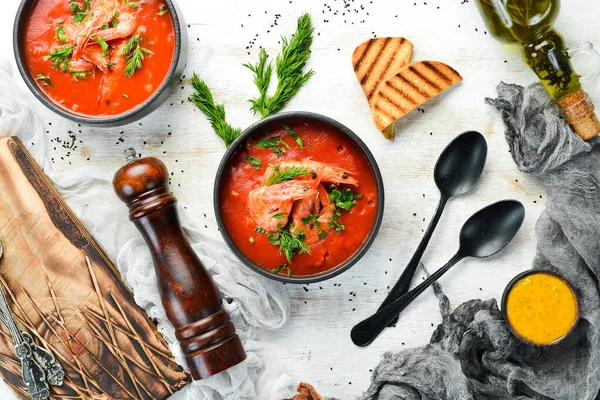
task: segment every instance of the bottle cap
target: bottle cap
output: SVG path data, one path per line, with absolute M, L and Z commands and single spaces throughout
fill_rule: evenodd
M 594 111 L 595 107 L 588 95 L 580 88 L 578 91 L 558 101 L 558 105 L 562 112 L 565 119 L 573 128 L 576 133 L 584 140 L 589 140 L 600 134 L 600 123 Z

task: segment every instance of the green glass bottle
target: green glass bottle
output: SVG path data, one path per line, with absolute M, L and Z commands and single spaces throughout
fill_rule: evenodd
M 537 75 L 550 94 L 554 98 L 566 119 L 580 136 L 586 140 L 590 139 L 600 133 L 600 124 L 594 112 L 594 105 L 582 88 L 578 75 L 574 72 L 563 37 L 553 29 L 553 24 L 558 15 L 560 7 L 560 0 L 475 0 L 491 34 L 503 43 L 521 45 L 523 59 Z

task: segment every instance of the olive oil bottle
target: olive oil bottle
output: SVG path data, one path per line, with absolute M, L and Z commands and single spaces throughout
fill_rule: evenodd
M 558 15 L 560 7 L 560 0 L 475 0 L 491 34 L 503 43 L 521 45 L 523 59 L 537 75 L 540 80 L 557 103 L 565 118 L 573 127 L 576 133 L 585 140 L 591 139 L 600 133 L 600 124 L 594 112 L 594 106 L 587 94 L 583 90 L 578 76 L 574 71 L 562 36 L 553 29 L 553 24 Z

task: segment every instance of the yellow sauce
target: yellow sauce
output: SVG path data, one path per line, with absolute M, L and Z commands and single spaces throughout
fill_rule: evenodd
M 577 321 L 578 309 L 576 297 L 569 286 L 561 279 L 552 275 L 540 272 L 526 276 L 517 282 L 509 292 L 506 304 L 506 311 L 509 323 L 517 335 L 534 344 L 550 344 L 564 337 Z

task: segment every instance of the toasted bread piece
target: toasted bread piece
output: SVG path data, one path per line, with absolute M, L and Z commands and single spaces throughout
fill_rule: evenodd
M 409 112 L 436 96 L 446 89 L 463 80 L 460 74 L 451 67 L 443 63 L 434 61 L 418 61 L 409 64 L 402 68 L 393 76 L 381 84 L 374 98 L 373 111 L 373 117 L 375 124 L 385 137 L 390 140 L 394 138 L 394 123 Z
M 368 40 L 357 47 L 353 53 L 352 58 L 352 64 L 356 75 L 361 85 L 371 107 L 379 85 L 393 75 L 401 68 L 409 62 L 412 54 L 413 44 L 407 39 L 400 37 L 389 37 Z

